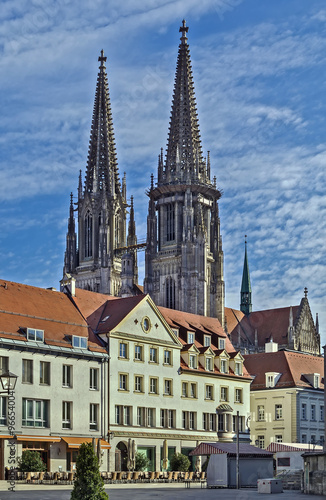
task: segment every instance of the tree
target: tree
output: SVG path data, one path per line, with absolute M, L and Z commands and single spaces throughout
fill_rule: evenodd
M 148 467 L 150 463 L 150 461 L 147 456 L 144 453 L 138 452 L 135 455 L 135 470 L 138 471 L 142 471 Z
M 188 471 L 189 468 L 191 464 L 189 458 L 186 456 L 180 453 L 175 453 L 172 457 L 170 462 L 170 466 L 171 470 L 176 471 Z
M 99 471 L 98 459 L 91 443 L 83 443 L 80 447 L 76 463 L 76 477 L 71 495 L 71 500 L 108 500 L 108 496 L 104 490 L 104 484 Z
M 46 467 L 41 458 L 40 454 L 36 451 L 28 450 L 24 450 L 22 456 L 18 460 L 18 470 L 25 472 L 41 472 L 46 470 Z

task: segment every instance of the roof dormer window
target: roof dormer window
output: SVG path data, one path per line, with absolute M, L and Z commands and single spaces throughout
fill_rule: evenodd
M 192 332 L 188 332 L 188 344 L 193 344 L 194 342 L 194 333 Z
M 197 368 L 197 356 L 193 354 L 190 354 L 189 357 L 189 367 L 195 369 Z
M 266 372 L 265 375 L 265 380 L 266 386 L 267 388 L 271 388 L 275 387 L 278 381 L 281 376 L 281 373 L 271 372 Z
M 204 338 L 204 345 L 205 347 L 209 347 L 211 344 L 211 336 L 209 336 L 205 335 Z
M 221 349 L 225 349 L 225 339 L 219 338 L 219 342 L 218 340 L 219 344 L 218 347 L 221 351 Z
M 88 349 L 87 348 L 87 339 L 86 337 L 72 336 L 72 344 L 74 348 Z
M 42 342 L 44 342 L 44 330 L 33 329 L 31 328 L 27 328 L 27 339 L 31 341 Z

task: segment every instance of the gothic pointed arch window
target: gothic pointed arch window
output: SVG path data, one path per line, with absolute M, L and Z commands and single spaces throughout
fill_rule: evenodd
M 85 244 L 85 258 L 93 257 L 92 256 L 92 249 L 93 229 L 93 218 L 91 213 L 89 210 L 86 212 L 85 219 L 84 230 Z
M 174 204 L 170 203 L 166 205 L 166 241 L 173 241 L 175 238 L 175 213 Z
M 169 277 L 166 280 L 165 290 L 166 298 L 166 307 L 171 309 L 175 309 L 175 282 L 173 278 Z

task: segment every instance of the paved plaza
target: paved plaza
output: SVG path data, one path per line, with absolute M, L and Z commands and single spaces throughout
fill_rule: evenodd
M 268 494 L 258 494 L 257 490 L 251 489 L 243 489 L 239 490 L 229 489 L 201 489 L 199 485 L 191 485 L 191 489 L 186 489 L 184 484 L 177 485 L 173 484 L 137 484 L 133 485 L 117 484 L 106 485 L 106 491 L 109 495 L 109 500 L 123 500 L 132 498 L 132 500 L 221 500 L 251 500 L 266 499 L 272 496 Z M 8 484 L 2 480 L 0 483 L 0 500 L 70 500 L 72 486 L 42 485 L 34 485 L 18 484 L 15 489 L 14 493 L 7 490 Z M 303 500 L 314 500 L 323 499 L 326 497 L 313 495 L 304 495 L 298 491 L 287 491 L 278 495 L 273 495 L 272 498 L 283 500 L 296 500 L 301 498 Z

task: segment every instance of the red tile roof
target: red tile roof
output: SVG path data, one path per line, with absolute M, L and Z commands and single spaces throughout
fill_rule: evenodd
M 279 308 L 252 312 L 247 318 L 242 312 L 232 309 L 228 310 L 227 317 L 231 318 L 230 325 L 228 320 L 228 332 L 233 343 L 238 343 L 239 332 L 244 343 L 249 340 L 253 346 L 255 342 L 255 332 L 257 330 L 258 346 L 262 347 L 272 339 L 280 345 L 288 344 L 288 330 L 291 307 L 284 308 Z M 292 306 L 293 325 L 300 310 L 300 306 Z
M 257 390 L 266 388 L 265 377 L 266 372 L 274 372 L 282 374 L 276 384 L 275 388 L 291 387 L 312 388 L 312 386 L 304 376 L 306 374 L 319 373 L 321 377 L 321 382 L 320 389 L 324 389 L 324 381 L 322 380 L 324 376 L 324 362 L 323 357 L 315 356 L 289 351 L 277 351 L 279 352 L 253 354 L 244 356 L 246 368 L 251 375 L 255 377 L 251 385 L 251 390 Z
M 0 279 L 0 322 L 1 328 L 0 337 L 15 340 L 26 340 L 25 328 L 31 328 L 44 330 L 44 338 L 45 344 L 56 346 L 72 348 L 71 337 L 72 335 L 88 337 L 88 324 L 66 294 L 59 292 L 7 281 Z M 92 350 L 99 350 L 105 352 L 99 339 L 93 338 L 89 340 L 89 348 Z

